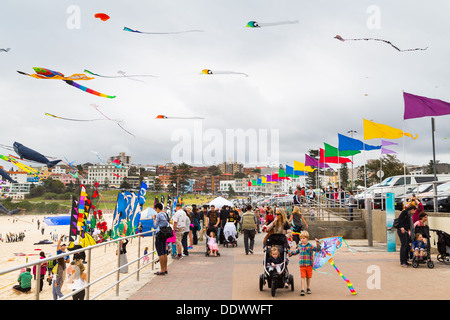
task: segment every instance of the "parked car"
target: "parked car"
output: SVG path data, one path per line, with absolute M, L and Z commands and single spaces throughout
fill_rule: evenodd
M 442 209 L 447 208 L 448 198 L 450 195 L 450 182 L 447 182 L 437 186 L 438 206 L 438 210 L 440 209 L 439 205 L 442 205 Z M 432 189 L 431 191 L 423 195 L 423 197 L 421 200 L 425 210 L 429 210 L 434 211 L 434 193 Z
M 406 194 L 401 194 L 395 197 L 395 209 L 400 211 L 404 209 L 405 200 L 406 198 L 406 202 L 410 202 L 411 197 L 416 196 L 419 200 L 421 199 L 433 189 L 433 184 L 431 183 L 425 183 L 427 184 L 423 184 L 410 188 Z M 444 183 L 445 182 L 438 182 L 437 185 L 438 186 Z

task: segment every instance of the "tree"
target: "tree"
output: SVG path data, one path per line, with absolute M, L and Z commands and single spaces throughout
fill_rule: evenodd
M 171 179 L 170 181 L 174 186 L 176 191 L 184 192 L 183 191 L 183 186 L 185 186 L 189 184 L 187 180 L 188 178 L 191 174 L 191 166 L 190 166 L 185 163 L 181 163 L 181 164 L 172 168 L 172 171 L 170 175 Z
M 430 160 L 429 163 L 426 168 L 425 174 L 434 174 L 434 161 L 432 160 Z
M 120 186 L 121 189 L 130 189 L 131 187 L 130 183 L 129 183 L 127 178 L 125 177 L 122 182 Z
M 341 166 L 340 170 L 340 174 L 341 186 L 345 189 L 347 186 L 348 185 L 349 173 L 347 165 L 347 163 L 342 163 Z
M 230 197 L 230 198 L 235 196 L 236 193 L 235 192 L 231 184 L 229 184 L 228 191 L 228 197 Z
M 400 175 L 404 175 L 404 166 L 402 162 L 395 157 L 397 156 L 388 154 L 388 155 L 381 157 L 381 164 L 379 159 L 377 159 L 366 163 L 367 186 L 369 186 L 380 182 L 380 178 L 376 174 L 381 168 L 384 173 L 383 179 L 393 176 Z M 364 186 L 364 168 L 362 165 L 358 170 L 357 176 L 358 176 L 357 180 L 355 184 L 358 185 Z M 408 174 L 408 170 L 406 168 L 406 174 Z
M 309 188 L 310 186 L 314 189 L 318 188 L 317 187 L 316 175 L 317 175 L 316 171 L 312 172 L 308 172 L 308 174 L 306 180 L 306 184 Z M 309 151 L 308 149 L 309 156 L 315 158 L 319 156 L 319 150 L 310 149 Z

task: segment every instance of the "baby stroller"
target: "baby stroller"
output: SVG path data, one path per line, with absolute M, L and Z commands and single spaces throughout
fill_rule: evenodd
M 439 253 L 438 252 L 437 259 L 438 261 L 443 262 L 448 265 L 450 264 L 450 234 L 447 233 L 441 230 L 438 230 L 432 229 L 430 230 L 436 232 L 437 236 L 438 236 L 437 249 Z
M 225 240 L 224 242 L 224 246 L 228 247 L 230 245 L 233 247 L 237 246 L 237 232 L 235 224 L 232 222 L 227 222 L 224 227 L 223 231 Z
M 206 242 L 206 249 L 205 256 L 208 257 L 211 253 L 211 251 L 208 244 L 208 240 L 210 236 L 211 232 L 213 232 L 215 236 L 217 243 L 217 229 L 215 228 L 208 228 L 207 230 L 206 237 L 207 241 Z M 220 252 L 218 250 L 217 252 L 217 256 L 220 256 Z
M 293 275 L 290 275 L 287 266 L 288 262 L 287 255 L 290 248 L 289 247 L 286 236 L 283 234 L 273 234 L 268 236 L 265 243 L 263 248 L 264 254 L 264 259 L 263 263 L 264 269 L 264 273 L 260 275 L 259 282 L 259 288 L 262 292 L 264 285 L 267 280 L 268 287 L 271 289 L 271 295 L 275 297 L 276 289 L 279 288 L 283 288 L 287 282 L 291 286 L 291 290 L 294 291 L 294 279 Z M 270 271 L 267 265 L 267 260 L 270 256 L 271 249 L 273 246 L 277 246 L 279 250 L 280 256 L 283 261 L 280 274 L 275 270 Z
M 425 240 L 426 238 L 426 243 L 424 252 L 425 254 L 422 259 L 414 254 L 413 257 L 412 261 L 412 265 L 415 269 L 416 268 L 421 264 L 427 264 L 427 267 L 431 269 L 434 268 L 434 264 L 431 260 L 431 255 L 430 234 L 430 230 L 428 226 L 416 226 L 415 229 L 415 234 L 416 234 L 420 233 Z M 411 251 L 414 251 L 414 248 L 411 247 Z

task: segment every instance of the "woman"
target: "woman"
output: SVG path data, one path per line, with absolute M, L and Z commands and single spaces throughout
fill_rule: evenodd
M 301 220 L 305 224 L 306 228 L 310 228 L 309 227 L 303 216 L 299 207 L 295 206 L 293 210 L 292 214 L 288 222 L 292 225 L 292 229 L 293 239 L 296 243 L 298 245 L 300 241 L 300 234 L 302 230 Z
M 276 234 L 287 234 L 287 230 L 291 229 L 290 228 L 289 224 L 287 221 L 285 210 L 281 208 L 276 208 L 276 214 L 274 220 L 268 225 L 267 230 L 268 234 L 273 228 L 273 233 Z
M 350 221 L 353 221 L 353 209 L 356 208 L 357 204 L 357 201 L 353 193 L 354 192 L 350 190 L 349 193 L 349 205 Z
M 192 231 L 193 227 L 192 218 L 192 210 L 193 210 L 192 206 L 189 205 L 185 207 L 186 216 L 187 216 L 185 232 L 183 236 L 182 244 L 183 246 L 183 253 L 186 257 L 187 256 L 189 255 L 188 251 L 189 249 L 193 249 L 193 238 Z M 189 240 L 189 247 L 188 244 L 188 238 Z
M 53 274 L 53 284 L 52 288 L 53 298 L 55 300 L 64 296 L 62 293 L 62 288 L 64 281 L 65 276 L 66 264 L 64 257 L 61 257 L 57 259 L 57 264 L 54 269 Z
M 40 283 L 39 292 L 42 292 L 44 281 L 44 277 L 46 273 L 46 269 L 48 264 L 49 263 L 45 262 L 41 264 L 40 275 Z M 34 279 L 36 280 L 37 271 L 36 273 L 37 265 L 33 266 L 33 271 Z M 44 252 L 42 250 L 40 253 L 40 259 L 45 259 L 46 257 Z
M 414 239 L 414 232 L 413 221 L 411 215 L 411 210 L 415 210 L 417 208 L 413 205 L 409 205 L 401 212 L 398 218 L 398 222 L 397 233 L 401 243 L 400 252 L 400 262 L 402 267 L 406 267 L 410 264 L 407 261 L 409 253 L 409 247 L 410 239 Z

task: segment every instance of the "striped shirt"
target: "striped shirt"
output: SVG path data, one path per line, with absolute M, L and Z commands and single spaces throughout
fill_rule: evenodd
M 304 266 L 312 266 L 313 264 L 313 252 L 319 252 L 320 250 L 320 245 L 318 246 L 313 246 L 309 243 L 308 242 L 305 246 L 300 243 L 297 249 L 293 251 L 291 249 L 289 252 L 290 255 L 294 255 L 299 254 L 299 264 L 301 267 Z

